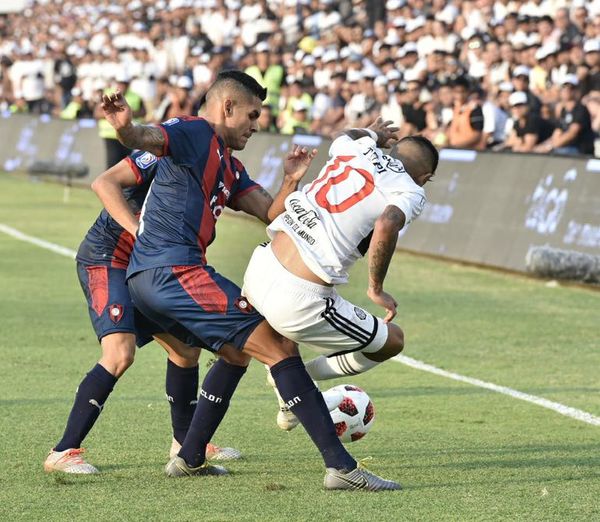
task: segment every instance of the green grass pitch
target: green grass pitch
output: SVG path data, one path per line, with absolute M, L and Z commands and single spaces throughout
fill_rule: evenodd
M 170 442 L 169 410 L 164 395 L 165 354 L 155 343 L 138 352 L 136 363 L 121 380 L 86 442 L 87 458 L 103 472 L 97 477 L 45 475 L 41 469 L 46 453 L 61 435 L 78 382 L 97 360 L 99 353 L 72 260 L 0 233 L 0 521 L 76 520 L 339 521 L 600 520 L 600 428 L 510 397 L 389 362 L 364 375 L 323 384 L 323 388 L 349 381 L 367 389 L 376 407 L 376 422 L 366 438 L 348 447 L 357 458 L 371 456 L 370 469 L 404 484 L 404 491 L 379 494 L 322 491 L 323 467 L 316 451 L 301 428 L 286 434 L 275 426 L 276 404 L 260 364 L 252 363 L 214 440 L 242 449 L 246 459 L 230 465 L 232 476 L 217 478 L 168 479 L 162 474 Z M 405 354 L 443 369 L 506 386 L 600 415 L 599 293 L 590 290 L 547 286 L 544 282 L 398 253 L 392 262 L 387 287 L 399 301 L 398 323 L 406 330 Z M 63 203 L 63 188 L 0 174 L 0 222 L 27 233 L 75 250 L 101 207 L 90 190 L 73 189 L 68 203 Z M 218 225 L 218 239 L 209 252 L 208 261 L 239 284 L 252 248 L 266 236 L 261 224 L 225 216 Z M 351 284 L 341 289 L 343 295 L 376 313 L 366 297 L 366 266 L 363 261 L 355 267 Z M 201 364 L 202 376 L 211 357 L 204 353 Z

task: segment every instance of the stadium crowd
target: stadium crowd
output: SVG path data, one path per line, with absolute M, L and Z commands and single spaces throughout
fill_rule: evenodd
M 0 108 L 3 112 L 49 114 L 67 119 L 102 116 L 96 101 L 104 90 L 117 87 L 126 93 L 140 120 L 155 122 L 198 111 L 203 93 L 221 70 L 235 67 L 246 71 L 270 90 L 261 118 L 261 129 L 284 133 L 314 133 L 330 136 L 346 126 L 365 127 L 380 114 L 401 127 L 401 134 L 423 133 L 441 147 L 510 149 L 515 151 L 593 154 L 600 132 L 600 0 L 495 0 L 55 0 L 38 0 L 21 12 L 0 15 Z

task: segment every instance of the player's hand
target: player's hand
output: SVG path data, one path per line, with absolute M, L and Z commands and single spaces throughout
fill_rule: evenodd
M 102 99 L 101 108 L 103 109 L 104 117 L 117 131 L 122 128 L 131 125 L 132 121 L 132 111 L 126 100 L 121 92 L 117 90 L 115 93 L 109 94 L 103 94 Z
M 397 132 L 399 131 L 399 127 L 392 126 L 393 121 L 389 120 L 384 121 L 380 116 L 367 128 L 373 131 L 378 135 L 377 146 L 380 147 L 389 147 L 398 141 Z
M 299 182 L 306 173 L 312 161 L 317 153 L 317 149 L 310 150 L 306 147 L 294 146 L 293 150 L 288 155 L 285 159 L 284 164 L 284 175 L 293 181 Z
M 391 321 L 397 314 L 397 303 L 395 299 L 389 294 L 383 290 L 377 291 L 370 287 L 367 291 L 367 295 L 372 302 L 379 306 L 383 307 L 387 312 L 383 322 L 387 323 Z

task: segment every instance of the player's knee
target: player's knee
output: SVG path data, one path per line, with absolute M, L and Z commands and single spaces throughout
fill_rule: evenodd
M 135 357 L 135 337 L 131 334 L 113 334 L 102 339 L 102 343 L 103 355 L 101 361 L 103 366 L 112 374 L 118 378 L 133 364 Z
M 391 353 L 390 357 L 392 357 L 401 353 L 404 347 L 404 334 L 401 328 L 394 324 L 390 324 L 388 327 L 388 340 L 389 346 L 388 352 Z

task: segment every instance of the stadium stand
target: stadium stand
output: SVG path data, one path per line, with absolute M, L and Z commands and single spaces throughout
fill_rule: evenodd
M 269 88 L 269 113 L 265 118 L 265 130 L 289 133 L 316 133 L 330 136 L 346 126 L 363 126 L 380 114 L 400 125 L 402 134 L 421 132 L 441 146 L 590 155 L 599 147 L 600 117 L 600 1 L 532 0 L 521 2 L 506 0 L 386 0 L 112 0 L 35 1 L 7 2 L 7 6 L 26 5 L 18 11 L 0 14 L 0 109 L 6 116 L 15 113 L 47 114 L 66 119 L 91 116 L 100 92 L 112 87 L 119 76 L 131 78 L 130 88 L 143 99 L 147 121 L 158 121 L 167 115 L 196 113 L 204 91 L 220 70 L 235 67 L 246 70 Z

